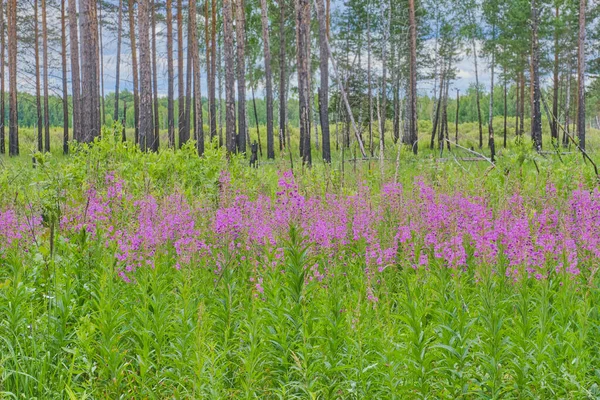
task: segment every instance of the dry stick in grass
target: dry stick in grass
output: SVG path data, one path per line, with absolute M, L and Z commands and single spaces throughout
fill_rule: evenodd
M 475 151 L 462 146 L 456 143 L 452 143 L 448 138 L 444 139 L 450 144 L 454 144 L 457 147 L 467 151 L 480 157 L 491 164 L 495 166 L 494 162 L 492 162 L 489 158 L 482 154 Z
M 325 38 L 325 42 L 327 50 L 328 55 L 330 59 L 334 73 L 337 84 L 340 89 L 340 93 L 343 99 L 348 114 L 351 121 L 355 136 L 360 148 L 362 156 L 366 159 L 366 154 L 362 140 L 353 116 L 352 111 L 347 98 L 346 93 L 342 84 L 340 81 L 338 72 L 337 65 L 333 56 L 328 38 Z M 319 14 L 318 8 L 314 3 L 317 13 L 317 18 L 322 18 Z M 315 1 L 312 2 L 315 3 Z
M 591 158 L 587 152 L 579 146 L 579 145 L 575 140 L 565 129 L 557 120 L 557 126 L 565 133 L 568 138 L 577 148 L 582 154 L 585 162 L 586 159 L 591 163 L 593 167 L 598 180 L 600 181 L 600 175 L 596 164 Z M 543 101 L 545 107 L 547 108 L 544 98 L 542 94 L 542 103 Z

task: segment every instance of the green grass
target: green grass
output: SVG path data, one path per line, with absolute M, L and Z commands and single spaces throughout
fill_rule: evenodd
M 375 303 L 366 299 L 370 283 L 364 271 L 364 243 L 351 244 L 342 262 L 326 264 L 333 278 L 322 284 L 306 280 L 307 268 L 326 259 L 305 244 L 302 230 L 292 225 L 283 250 L 282 269 L 269 268 L 267 262 L 276 256 L 263 248 L 221 253 L 226 267 L 216 276 L 216 260 L 205 260 L 195 266 L 175 270 L 176 254 L 168 251 L 156 255 L 155 268 L 138 268 L 134 283 L 127 283 L 116 275 L 117 260 L 100 239 L 45 229 L 27 253 L 17 247 L 0 256 L 0 399 L 223 399 L 228 398 L 295 399 L 411 399 L 415 398 L 474 399 L 600 399 L 600 280 L 594 275 L 589 282 L 557 275 L 550 279 L 513 282 L 489 271 L 507 268 L 501 264 L 459 273 L 432 263 L 428 269 L 386 268 L 379 276 Z M 113 171 L 125 180 L 130 194 L 163 196 L 177 189 L 209 209 L 219 202 L 219 173 L 228 169 L 234 189 L 242 189 L 250 196 L 275 195 L 279 170 L 290 168 L 287 156 L 252 170 L 240 156 L 228 162 L 222 150 L 210 150 L 204 159 L 197 159 L 192 148 L 143 155 L 130 146 L 104 140 L 67 158 L 57 153 L 38 155 L 35 169 L 23 146 L 22 157 L 0 159 L 0 210 L 5 206 L 34 204 L 52 225 L 62 206 L 73 200 L 81 200 L 86 188 L 102 182 L 107 171 Z M 442 193 L 462 192 L 482 196 L 494 207 L 506 203 L 514 191 L 537 199 L 548 181 L 557 185 L 560 197 L 581 185 L 592 189 L 597 182 L 592 169 L 576 154 L 544 157 L 511 143 L 494 168 L 484 162 L 436 161 L 437 152 L 422 151 L 418 158 L 401 149 L 398 179 L 409 189 L 420 176 Z M 395 161 L 386 161 L 382 174 L 378 160 L 342 164 L 337 152 L 332 166 L 316 163 L 312 170 L 293 165 L 302 194 L 355 193 L 360 182 L 366 182 L 374 193 L 395 175 Z M 255 268 L 244 252 L 266 251 L 262 274 L 264 294 L 258 294 L 251 279 Z M 60 149 L 59 130 L 53 136 L 53 148 Z M 396 149 L 388 148 L 385 158 L 396 159 Z M 471 129 L 466 144 L 476 139 Z

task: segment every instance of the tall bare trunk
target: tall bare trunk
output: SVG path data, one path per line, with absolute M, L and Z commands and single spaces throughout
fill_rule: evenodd
M 488 127 L 488 145 L 490 149 L 491 157 L 491 161 L 494 162 L 495 160 L 495 143 L 493 121 L 494 93 L 494 78 L 495 48 L 492 51 L 491 69 L 490 92 L 489 112 Z M 492 29 L 494 32 L 494 40 L 495 38 L 495 25 Z
M 519 104 L 520 112 L 520 118 L 519 125 L 520 123 L 519 129 L 520 135 L 524 135 L 524 130 L 525 108 L 525 72 L 521 70 L 520 77 L 520 82 L 521 80 L 520 89 L 520 106 Z
M 478 57 L 475 37 L 474 33 L 471 37 L 471 43 L 473 55 L 474 65 L 475 78 L 476 100 L 476 104 L 478 117 L 479 135 L 479 148 L 482 148 L 483 144 L 483 137 L 482 118 L 481 114 L 479 82 L 478 67 Z M 470 24 L 476 24 L 472 9 L 469 11 Z
M 63 154 L 68 154 L 69 128 L 68 90 L 67 71 L 67 56 L 66 33 L 66 0 L 61 0 L 61 51 L 62 73 L 62 87 L 63 91 L 62 96 L 63 120 Z M 3 113 L 1 110 L 0 113 L 3 119 Z
M 77 9 L 75 0 L 68 0 L 69 33 L 70 39 L 71 77 L 72 100 L 73 110 L 73 138 L 76 140 L 81 140 L 81 94 L 80 67 L 79 63 L 80 61 L 77 17 Z
M 235 78 L 234 69 L 233 18 L 232 0 L 223 0 L 223 24 L 225 55 L 225 81 L 226 103 L 226 146 L 228 154 L 235 153 L 237 149 L 236 142 L 235 100 Z
M 104 73 L 103 50 L 103 37 L 102 28 L 103 24 L 102 13 L 102 1 L 98 1 L 99 33 L 99 55 L 98 72 L 100 80 L 100 112 L 101 120 L 102 125 L 106 125 L 105 101 L 104 88 Z
M 482 148 L 483 142 L 483 134 L 482 121 L 480 101 L 479 78 L 478 74 L 477 51 L 475 41 L 473 37 L 472 42 L 473 54 L 476 85 L 475 89 L 476 91 L 476 103 L 478 119 L 479 135 L 479 148 Z
M 129 18 L 130 40 L 132 64 L 133 84 L 134 115 L 135 143 L 139 143 L 139 120 L 140 116 L 139 103 L 140 102 L 139 95 L 138 67 L 137 56 L 136 35 L 134 11 L 134 0 L 129 0 Z
M 210 0 L 204 0 L 204 17 L 205 39 L 206 61 L 207 90 L 208 105 L 207 109 L 208 115 L 209 132 L 211 143 L 213 138 L 213 133 L 210 127 L 211 120 L 212 116 L 212 104 L 210 92 L 211 86 L 212 84 L 211 79 L 213 79 L 211 67 L 212 60 L 211 59 L 212 50 L 211 49 L 211 32 L 210 28 L 211 24 Z
M 218 71 L 219 77 L 219 133 L 219 146 L 223 145 L 222 135 L 221 112 L 222 108 L 221 99 L 221 85 L 220 81 L 221 65 L 221 54 L 217 55 L 217 37 L 216 28 L 217 20 L 216 11 L 217 7 L 216 0 L 212 0 L 211 34 L 211 55 L 210 59 L 211 63 L 210 69 L 211 75 L 209 86 L 210 108 L 210 124 L 211 140 L 217 133 L 216 97 L 215 93 L 216 89 L 217 59 L 219 60 L 219 67 Z
M 48 72 L 48 54 L 49 50 L 48 45 L 47 17 L 46 0 L 41 0 L 42 24 L 42 36 L 43 58 L 43 75 L 44 115 L 44 150 L 48 153 L 50 150 L 50 134 L 49 95 Z
M 414 153 L 417 154 L 418 150 L 418 132 L 417 109 L 417 74 L 416 51 L 417 44 L 416 29 L 415 4 L 415 0 L 409 0 L 409 45 L 410 49 L 409 62 L 410 75 L 409 92 L 410 101 L 409 110 L 409 143 Z
M 218 137 L 219 147 L 224 146 L 223 131 L 223 102 L 222 98 L 223 92 L 223 80 L 222 73 L 223 75 L 222 56 L 222 34 L 219 34 L 219 38 L 217 44 L 217 56 L 218 64 L 216 64 L 216 70 L 218 82 L 218 120 L 219 118 L 218 127 Z
M 460 98 L 460 90 L 456 89 L 457 92 L 456 97 L 456 107 L 455 126 L 455 143 L 458 144 L 458 136 L 459 128 L 458 130 L 459 120 Z
M 270 159 L 274 159 L 274 139 L 273 116 L 273 96 L 272 79 L 271 62 L 270 41 L 269 36 L 268 13 L 267 0 L 261 0 L 261 14 L 262 32 L 265 72 L 266 94 L 266 105 L 267 127 L 267 157 Z
M 80 0 L 80 25 L 87 28 L 82 31 L 82 41 L 81 45 L 82 51 L 82 114 L 85 118 L 82 117 L 82 141 L 86 143 L 90 143 L 99 135 L 100 127 L 100 115 L 98 85 L 98 25 L 96 3 L 94 0 Z
M 115 85 L 115 104 L 113 118 L 115 122 L 119 120 L 119 102 L 120 70 L 121 51 L 122 35 L 122 14 L 123 0 L 119 0 L 118 18 L 117 27 L 117 47 L 116 62 Z
M 554 55 L 553 78 L 553 101 L 551 130 L 552 140 L 558 142 L 559 135 L 558 130 L 558 109 L 559 87 L 559 32 L 558 28 L 559 18 L 559 6 L 557 3 L 555 10 L 554 44 Z
M 520 108 L 520 79 L 518 75 L 517 74 L 516 85 L 516 89 L 515 110 L 515 134 L 518 138 L 519 134 L 519 130 Z
M 177 42 L 178 46 L 177 51 L 178 63 L 177 67 L 178 73 L 178 137 L 179 141 L 178 146 L 181 148 L 184 141 L 185 131 L 185 97 L 184 74 L 184 59 L 183 36 L 183 7 L 182 0 L 177 0 Z
M 431 139 L 430 144 L 430 149 L 434 149 L 435 140 L 438 127 L 440 120 L 440 108 L 442 107 L 443 93 L 442 89 L 445 84 L 445 65 L 441 67 L 440 76 L 440 88 L 439 97 L 436 104 L 434 118 L 433 122 Z
M 586 146 L 585 117 L 585 30 L 586 18 L 585 14 L 586 10 L 586 0 L 579 0 L 579 24 L 578 47 L 578 95 L 577 118 L 577 132 L 579 141 L 579 145 L 584 151 Z
M 373 113 L 372 85 L 371 57 L 372 48 L 371 37 L 371 5 L 370 0 L 367 6 L 369 8 L 367 12 L 367 28 L 366 26 L 367 34 L 367 94 L 368 98 L 369 118 L 369 149 L 372 158 L 374 156 L 373 139 L 373 125 L 372 123 L 374 118 Z
M 383 6 L 381 10 L 383 24 L 382 59 L 382 71 L 381 100 L 381 109 L 380 128 L 379 126 L 381 141 L 381 149 L 385 148 L 385 125 L 387 117 L 387 80 L 386 82 L 387 74 L 387 44 L 389 40 L 389 32 L 391 20 L 391 5 L 389 2 L 387 6 L 388 16 L 387 14 L 387 19 L 384 12 L 385 10 Z
M 6 141 L 5 130 L 5 56 L 6 52 L 5 45 L 5 22 L 4 17 L 5 13 L 4 4 L 4 0 L 0 0 L 0 154 L 5 154 L 6 150 L 6 146 L 5 141 Z
M 316 0 L 319 18 L 320 58 L 320 79 L 319 102 L 319 111 L 321 127 L 322 143 L 322 150 L 323 160 L 329 164 L 331 161 L 330 137 L 329 122 L 329 114 L 328 110 L 329 106 L 329 60 L 327 46 L 327 17 L 323 0 Z
M 310 4 L 308 0 L 296 0 L 296 27 L 297 49 L 297 67 L 298 81 L 299 103 L 300 135 L 301 145 L 301 154 L 304 164 L 310 166 L 312 162 L 310 139 L 310 103 L 309 68 L 309 55 L 310 39 L 309 35 L 310 23 Z
M 393 97 L 393 138 L 394 144 L 398 144 L 397 143 L 400 137 L 400 124 L 401 120 L 400 115 L 400 95 L 399 90 L 400 78 L 399 61 L 394 62 L 396 63 L 392 63 L 392 77 L 393 85 L 392 83 Z M 399 57 L 399 51 L 396 47 L 396 50 L 391 51 L 397 61 Z
M 157 152 L 160 144 L 159 106 L 158 95 L 158 73 L 156 29 L 156 4 L 154 0 L 151 0 L 151 20 L 152 42 L 152 64 L 153 94 L 154 126 L 153 143 L 151 143 L 152 149 Z
M 563 140 L 562 142 L 564 147 L 567 147 L 569 143 L 568 136 L 570 128 L 570 111 L 571 103 L 570 105 L 571 95 L 572 69 L 570 61 L 567 66 L 566 79 L 567 79 L 566 83 L 565 106 L 565 119 L 563 136 Z
M 507 111 L 508 113 L 507 104 L 507 84 L 508 86 L 507 80 L 506 71 L 504 68 L 504 78 L 503 99 L 503 115 L 504 119 L 503 124 L 503 147 L 506 148 L 507 146 Z
M 40 68 L 39 45 L 39 28 L 38 5 L 38 0 L 34 0 L 33 4 L 34 10 L 33 14 L 34 22 L 34 46 L 35 68 L 35 73 L 36 113 L 37 143 L 37 150 L 42 153 L 43 149 L 43 122 L 41 102 L 41 85 Z
M 16 0 L 7 0 L 8 50 L 9 78 L 9 155 L 14 156 L 19 155 L 18 120 L 17 87 L 17 2 Z
M 287 78 L 285 56 L 286 51 L 285 30 L 285 0 L 279 0 L 280 15 L 279 24 L 280 54 L 279 52 L 280 79 L 279 86 L 279 143 L 280 151 L 282 151 L 285 146 L 286 138 L 285 134 L 286 124 L 287 101 L 286 92 L 286 82 Z
M 235 6 L 236 14 L 236 22 L 235 26 L 236 30 L 237 58 L 237 77 L 238 99 L 238 151 L 242 153 L 246 153 L 246 139 L 247 135 L 246 118 L 245 74 L 245 17 L 244 0 L 238 0 Z
M 198 39 L 196 35 L 197 29 L 196 0 L 191 0 L 189 12 L 191 16 L 189 30 L 191 37 L 191 49 L 193 66 L 194 82 L 194 122 L 194 136 L 196 140 L 197 151 L 200 156 L 204 153 L 204 135 L 203 124 L 202 105 L 201 82 L 201 76 Z
M 168 111 L 167 122 L 169 147 L 174 148 L 175 144 L 174 115 L 174 80 L 173 45 L 173 27 L 172 4 L 172 0 L 166 0 L 166 17 L 167 39 L 167 68 L 168 90 Z
M 140 112 L 139 119 L 139 138 L 140 150 L 145 151 L 148 149 L 152 150 L 153 136 L 152 99 L 152 83 L 151 56 L 149 32 L 150 28 L 149 16 L 150 12 L 150 0 L 139 0 L 138 9 L 138 17 L 140 61 L 140 101 L 139 108 Z
M 191 13 L 189 11 L 189 6 L 193 0 L 188 0 L 188 21 L 186 65 L 186 82 L 185 105 L 184 119 L 185 118 L 183 137 L 183 143 L 189 142 L 190 136 L 190 128 L 191 126 L 190 121 L 191 117 L 192 97 L 192 82 L 193 78 L 192 63 L 192 56 L 191 52 L 192 48 L 190 28 Z
M 532 112 L 531 122 L 532 126 L 531 129 L 534 147 L 537 151 L 541 151 L 542 147 L 542 127 L 541 120 L 539 74 L 539 55 L 538 32 L 538 11 L 536 3 L 536 0 L 532 0 L 531 12 L 532 14 L 532 44 L 531 67 Z

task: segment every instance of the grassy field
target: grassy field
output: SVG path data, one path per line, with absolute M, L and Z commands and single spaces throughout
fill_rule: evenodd
M 22 157 L 0 159 L 0 399 L 212 399 L 235 398 L 296 399 L 410 399 L 417 398 L 600 399 L 600 277 L 600 194 L 594 169 L 572 148 L 560 156 L 533 154 L 530 145 L 511 142 L 494 164 L 461 160 L 469 154 L 459 150 L 442 155 L 426 149 L 427 135 L 422 128 L 420 155 L 388 145 L 383 166 L 377 159 L 351 162 L 336 151 L 332 165 L 315 162 L 311 170 L 294 161 L 293 170 L 287 155 L 252 169 L 240 155 L 228 161 L 223 150 L 209 149 L 203 158 L 196 157 L 193 147 L 147 155 L 108 136 L 91 147 L 73 148 L 72 155 L 28 153 L 35 137 L 23 128 Z M 464 125 L 462 144 L 477 149 L 477 127 Z M 588 144 L 594 159 L 598 134 L 592 131 Z M 53 131 L 53 147 L 60 152 L 60 130 Z

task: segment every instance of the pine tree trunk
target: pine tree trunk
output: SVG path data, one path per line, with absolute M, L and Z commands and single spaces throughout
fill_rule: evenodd
M 235 111 L 235 78 L 234 69 L 233 18 L 232 0 L 223 0 L 223 22 L 225 61 L 225 78 L 226 110 L 226 147 L 228 154 L 235 153 L 237 149 Z
M 123 103 L 123 110 L 122 129 L 122 142 L 124 142 L 127 140 L 126 135 L 127 115 L 127 103 L 125 100 Z
M 554 55 L 553 78 L 553 102 L 551 128 L 552 141 L 558 142 L 559 137 L 558 128 L 558 115 L 559 81 L 559 34 L 557 25 L 559 21 L 559 7 L 557 3 L 555 10 L 555 18 L 554 39 Z
M 397 61 L 395 65 L 392 66 L 393 70 L 393 108 L 394 112 L 393 123 L 393 139 L 395 145 L 400 138 L 400 125 L 401 121 L 400 116 L 400 95 L 399 90 L 400 78 L 399 61 Z M 398 60 L 399 52 L 398 48 L 396 48 L 396 60 Z
M 503 124 L 504 122 L 503 129 L 503 147 L 506 148 L 507 146 L 507 111 L 508 113 L 507 104 L 507 80 L 506 71 L 505 70 L 504 83 L 503 98 L 504 102 L 503 113 L 504 119 Z
M 5 121 L 5 55 L 6 51 L 5 46 L 5 23 L 4 14 L 5 16 L 4 0 L 0 0 L 0 154 L 5 154 L 6 150 Z
M 371 19 L 370 21 L 371 12 L 370 1 L 368 5 L 369 9 L 367 15 L 367 80 L 367 94 L 368 98 L 369 118 L 369 149 L 372 158 L 374 156 L 373 133 L 373 127 L 372 123 L 374 118 L 373 113 L 372 85 L 371 57 L 372 50 L 371 35 Z
M 567 68 L 567 74 L 566 72 L 567 80 L 566 84 L 565 107 L 565 123 L 563 135 L 563 147 L 567 147 L 569 143 L 568 137 L 570 126 L 570 109 L 571 105 L 570 103 L 571 97 L 572 67 L 569 61 Z
M 319 19 L 320 65 L 320 78 L 319 101 L 319 113 L 321 126 L 322 146 L 322 152 L 323 160 L 327 163 L 331 163 L 331 157 L 329 119 L 329 92 L 329 60 L 327 46 L 327 18 L 323 0 L 316 0 L 317 4 Z
M 118 18 L 117 27 L 117 47 L 116 62 L 115 85 L 115 104 L 113 116 L 113 120 L 116 122 L 119 118 L 119 102 L 120 70 L 121 51 L 122 35 L 122 14 L 123 0 L 119 0 Z
M 211 80 L 212 76 L 211 67 L 212 60 L 211 59 L 211 32 L 210 28 L 211 24 L 210 19 L 212 15 L 209 10 L 210 4 L 209 0 L 205 0 L 204 5 L 204 21 L 205 35 L 206 65 L 207 87 L 207 91 L 208 105 L 207 109 L 208 113 L 208 120 L 210 140 L 212 142 L 213 137 L 213 133 L 211 129 L 210 124 L 212 119 L 212 115 L 211 111 L 212 104 L 210 92 L 211 86 Z
M 223 146 L 222 133 L 221 112 L 222 108 L 221 99 L 221 82 L 220 78 L 221 70 L 221 53 L 217 54 L 217 35 L 216 31 L 217 17 L 216 13 L 217 5 L 216 0 L 212 0 L 211 34 L 211 53 L 210 62 L 211 60 L 210 73 L 211 76 L 209 85 L 210 111 L 210 123 L 211 141 L 217 133 L 217 120 L 216 97 L 215 93 L 216 89 L 217 57 L 219 61 L 219 68 L 218 70 L 219 78 L 219 146 Z
M 457 89 L 456 102 L 456 107 L 455 126 L 455 144 L 459 145 L 458 144 L 458 134 L 459 128 L 458 130 L 459 120 L 459 113 L 460 101 L 460 97 L 459 95 L 460 91 L 461 90 Z
M 158 151 L 160 144 L 159 106 L 158 93 L 158 74 L 156 28 L 156 4 L 154 0 L 152 0 L 150 5 L 151 9 L 151 21 L 152 43 L 152 54 L 153 94 L 154 128 L 153 141 L 151 144 L 152 151 Z
M 222 147 L 224 145 L 223 132 L 223 101 L 222 97 L 223 93 L 223 75 L 222 44 L 223 40 L 222 38 L 222 34 L 219 34 L 219 38 L 217 42 L 217 56 L 218 64 L 216 64 L 216 69 L 218 84 L 218 116 L 219 120 L 218 125 L 218 137 L 219 147 Z M 213 73 L 215 72 L 213 69 Z
M 135 144 L 139 143 L 139 131 L 140 105 L 138 73 L 137 50 L 135 32 L 134 1 L 136 0 L 129 0 L 129 16 L 130 38 L 133 80 L 134 120 Z
M 189 12 L 191 16 L 189 30 L 191 38 L 190 40 L 192 45 L 191 49 L 193 66 L 194 82 L 194 122 L 194 136 L 196 140 L 196 147 L 199 156 L 203 155 L 204 151 L 204 137 L 203 122 L 202 105 L 201 82 L 200 60 L 199 53 L 198 39 L 196 35 L 197 29 L 196 0 L 191 0 Z
M 532 17 L 532 47 L 531 66 L 532 106 L 531 131 L 535 149 L 539 152 L 542 148 L 542 126 L 541 121 L 540 98 L 539 65 L 538 23 L 538 11 L 536 3 L 536 0 L 532 0 L 532 5 L 531 9 Z
M 140 93 L 139 116 L 139 139 L 140 149 L 144 151 L 152 149 L 154 127 L 153 129 L 152 102 L 152 81 L 151 56 L 149 32 L 150 28 L 150 0 L 139 0 L 138 7 L 138 25 L 139 31 L 138 36 L 139 40 L 140 62 Z
M 440 109 L 442 105 L 443 93 L 442 89 L 445 83 L 445 68 L 442 68 L 440 79 L 440 89 L 439 96 L 435 110 L 434 118 L 433 122 L 431 139 L 430 144 L 430 149 L 434 150 L 434 145 L 440 117 Z
M 382 57 L 381 61 L 382 63 L 382 74 L 381 97 L 381 109 L 380 128 L 379 126 L 381 141 L 381 148 L 385 149 L 385 125 L 387 117 L 387 48 L 387 44 L 389 40 L 389 32 L 391 20 L 391 4 L 388 4 L 388 9 L 387 7 L 388 15 L 386 19 L 384 12 L 385 10 L 382 6 L 381 11 L 382 22 L 384 20 L 383 26 Z
M 47 17 L 46 0 L 41 0 L 42 24 L 42 36 L 43 58 L 43 88 L 44 102 L 43 106 L 44 112 L 44 150 L 49 153 L 50 150 L 50 126 L 49 103 L 48 65 L 48 54 L 49 50 L 48 45 Z
M 520 108 L 520 79 L 517 75 L 516 84 L 516 90 L 515 111 L 515 135 L 518 137 L 520 133 L 519 130 Z
M 7 18 L 8 54 L 9 76 L 9 155 L 16 156 L 19 154 L 18 124 L 17 84 L 17 0 L 7 0 Z
M 245 79 L 245 17 L 244 0 L 237 0 L 235 7 L 236 14 L 235 21 L 237 52 L 237 78 L 238 100 L 238 145 L 238 151 L 242 153 L 246 153 L 246 139 L 247 135 L 246 118 L 246 103 L 245 88 L 246 84 Z
M 82 141 L 85 143 L 90 143 L 99 135 L 100 127 L 99 117 L 100 117 L 97 68 L 98 64 L 98 31 L 96 5 L 95 0 L 80 0 L 80 25 L 87 28 L 82 31 L 82 110 Z
M 255 93 L 255 89 L 253 85 L 252 88 L 252 98 L 254 113 L 258 141 L 259 151 L 260 156 L 262 157 L 263 152 L 262 151 L 262 147 L 260 131 L 256 104 Z
M 279 142 L 280 152 L 283 151 L 286 141 L 285 131 L 286 125 L 287 98 L 286 93 L 286 80 L 287 78 L 285 56 L 286 52 L 285 29 L 285 0 L 279 0 L 280 15 L 279 24 L 280 53 L 279 56 L 280 71 L 279 94 Z
M 271 68 L 271 58 L 269 32 L 268 19 L 268 13 L 267 0 L 261 0 L 261 13 L 262 33 L 265 69 L 266 99 L 267 135 L 267 159 L 274 159 L 275 156 L 274 151 L 273 102 L 272 73 Z
M 68 95 L 67 60 L 66 30 L 66 0 L 61 0 L 61 51 L 62 73 L 62 86 L 63 92 L 62 97 L 63 119 L 63 154 L 68 154 L 69 150 L 68 144 L 69 140 L 69 114 Z M 1 110 L 0 113 L 3 117 L 3 113 Z
M 105 101 L 104 88 L 104 73 L 103 50 L 103 37 L 102 28 L 103 24 L 102 13 L 102 1 L 98 1 L 99 23 L 99 55 L 98 72 L 100 79 L 100 119 L 102 126 L 106 125 Z
M 488 123 L 488 145 L 490 149 L 491 157 L 491 161 L 494 162 L 495 160 L 495 143 L 493 123 L 494 92 L 494 75 L 495 49 L 493 49 L 492 52 L 491 70 L 490 89 L 490 95 Z M 493 25 L 492 30 L 495 31 L 495 27 Z M 495 33 L 494 38 L 495 40 Z
M 34 46 L 35 68 L 35 77 L 36 109 L 37 146 L 37 150 L 42 153 L 43 149 L 43 122 L 41 102 L 41 80 L 40 73 L 39 40 L 39 28 L 38 5 L 38 0 L 34 0 L 33 4 L 34 10 L 33 9 L 34 27 Z
M 191 40 L 192 36 L 190 32 L 190 23 L 192 14 L 189 11 L 189 7 L 194 0 L 188 0 L 188 21 L 186 65 L 186 82 L 185 105 L 185 111 L 184 115 L 185 119 L 184 130 L 184 138 L 183 143 L 187 143 L 190 138 L 190 134 L 191 126 L 190 122 L 191 118 L 192 96 L 193 75 L 192 66 L 192 44 Z
M 519 129 L 520 135 L 524 135 L 524 130 L 525 108 L 525 72 L 521 70 L 521 74 L 520 95 L 520 114 Z
M 444 86 L 439 89 L 443 92 L 443 101 L 442 124 L 442 128 L 439 135 L 440 143 L 440 151 L 442 151 L 447 143 L 446 139 L 448 139 L 448 118 L 447 111 L 448 99 L 449 83 L 449 79 L 446 79 L 446 82 Z M 446 69 L 450 70 L 450 65 L 448 65 Z
M 179 141 L 178 146 L 180 149 L 185 141 L 185 97 L 184 74 L 184 56 L 183 33 L 183 7 L 182 0 L 177 0 L 177 40 L 178 46 L 177 50 L 178 64 L 177 68 L 178 72 L 178 137 Z
M 308 0 L 296 0 L 295 4 L 296 8 L 296 27 L 297 49 L 297 69 L 298 81 L 299 103 L 299 117 L 301 148 L 301 154 L 304 165 L 310 166 L 312 162 L 310 139 L 310 115 L 309 94 L 310 90 L 309 83 L 309 55 L 310 39 L 309 35 L 310 23 L 310 4 Z
M 415 6 L 415 0 L 409 0 L 409 46 L 410 50 L 409 61 L 410 76 L 409 91 L 410 102 L 409 109 L 409 143 L 412 148 L 413 153 L 417 155 L 418 149 L 418 131 L 417 108 L 417 65 L 416 58 L 417 44 Z
M 474 62 L 474 67 L 476 86 L 476 104 L 478 117 L 479 137 L 479 148 L 481 149 L 483 145 L 483 134 L 482 121 L 480 101 L 479 79 L 478 72 L 478 64 L 477 59 L 478 59 L 475 41 L 474 36 L 472 39 L 472 43 Z
M 578 47 L 578 94 L 577 117 L 577 131 L 580 148 L 585 151 L 586 146 L 585 117 L 585 30 L 586 18 L 585 14 L 586 10 L 586 0 L 579 0 L 579 24 Z
M 167 39 L 167 63 L 168 95 L 167 103 L 168 113 L 167 117 L 168 141 L 170 149 L 175 147 L 174 111 L 174 74 L 173 51 L 173 25 L 172 4 L 172 0 L 166 0 L 166 17 Z
M 70 39 L 71 77 L 72 103 L 73 107 L 73 139 L 80 141 L 82 136 L 81 131 L 81 84 L 79 44 L 78 34 L 77 11 L 75 0 L 68 0 L 69 33 Z

